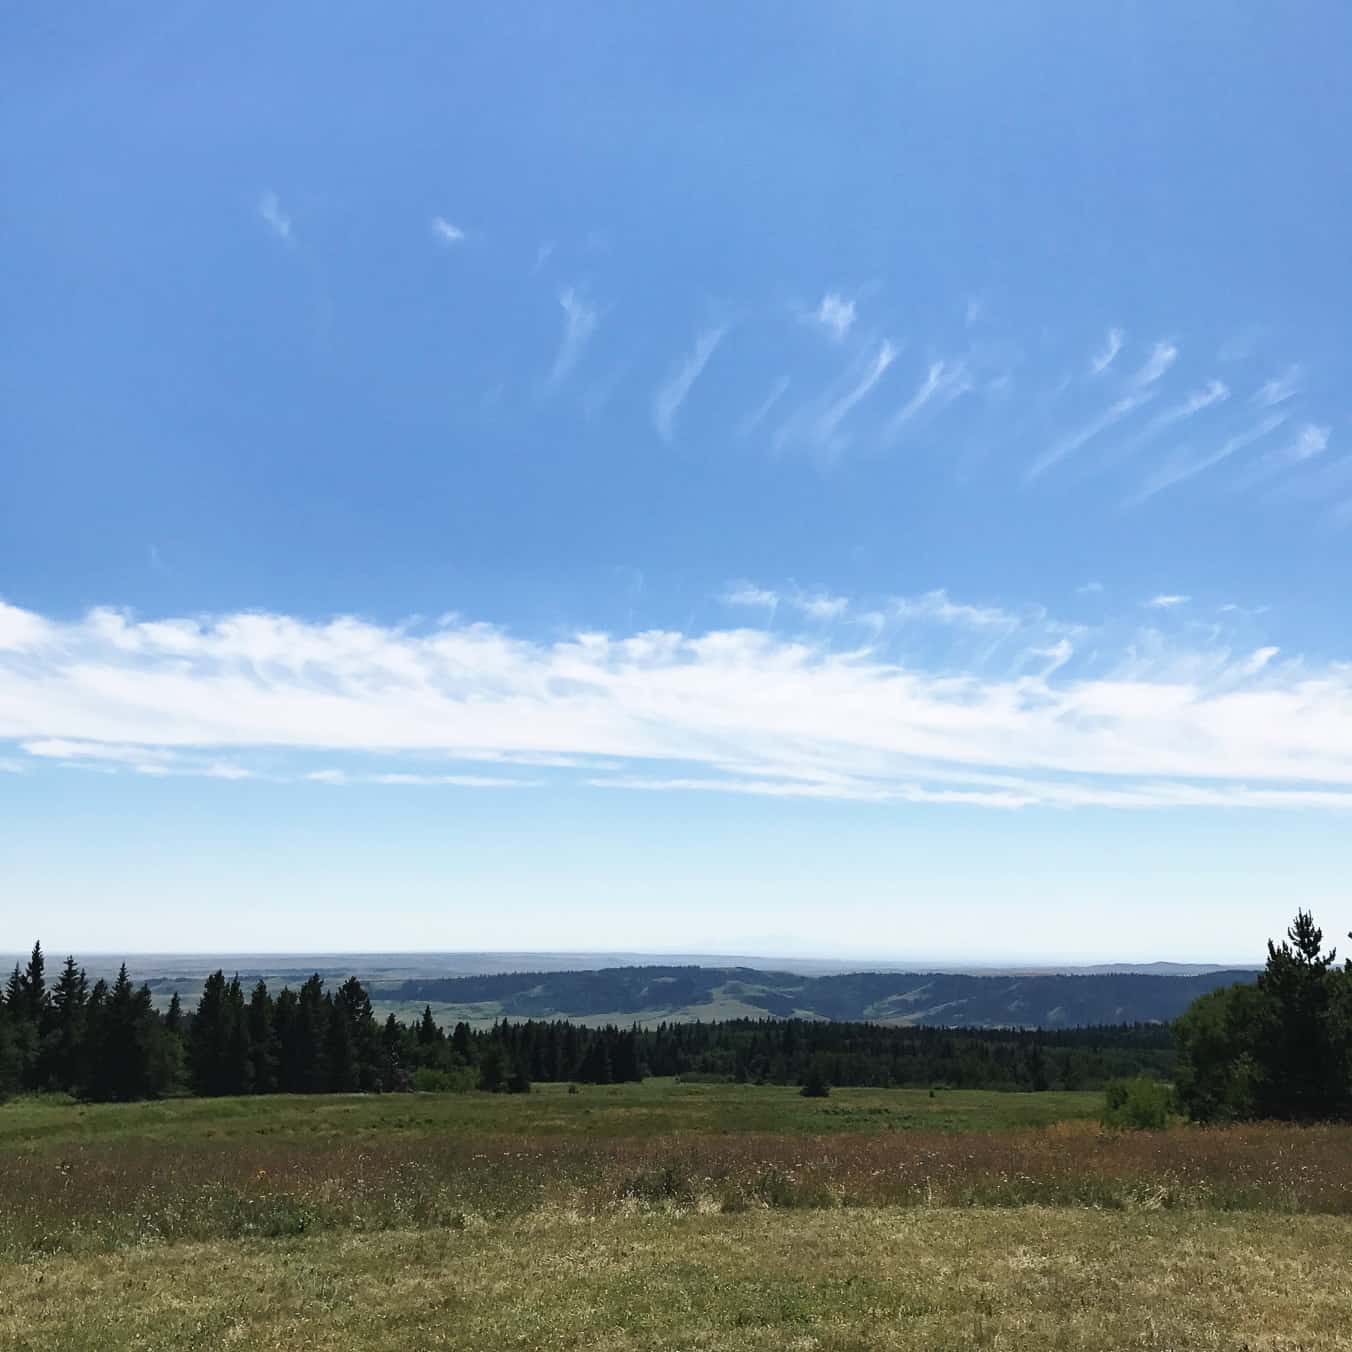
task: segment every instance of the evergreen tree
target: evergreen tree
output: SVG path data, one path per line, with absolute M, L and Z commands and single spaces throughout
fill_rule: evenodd
M 28 964 L 23 976 L 21 989 L 27 1016 L 33 1023 L 40 1037 L 45 1032 L 49 1005 L 49 998 L 45 981 L 45 959 L 40 943 L 35 942 Z
M 500 1092 L 504 1087 L 508 1073 L 501 1048 L 497 1043 L 493 1041 L 480 1057 L 479 1066 L 478 1088 L 482 1091 L 492 1093 Z
M 360 1072 L 355 1053 L 353 1030 L 347 1011 L 341 1001 L 331 1001 L 328 1012 L 328 1025 L 326 1039 L 326 1061 L 328 1076 L 328 1091 L 333 1092 L 348 1093 L 356 1091 L 360 1086 Z
M 228 1034 L 226 1000 L 226 980 L 220 968 L 206 978 L 190 1031 L 188 1046 L 188 1061 L 193 1093 L 202 1096 L 218 1096 L 226 1093 L 226 1067 Z
M 98 1013 L 98 1030 L 89 1082 L 89 1096 L 98 1100 L 127 1101 L 151 1095 L 155 1089 L 150 1076 L 151 1053 L 149 1019 L 153 1014 L 149 1007 L 149 991 L 141 999 L 132 986 L 124 962 L 105 1002 L 101 1001 Z
M 275 1092 L 278 1087 L 279 1050 L 274 1025 L 274 1006 L 265 982 L 261 978 L 253 989 L 248 1008 L 248 1028 L 252 1059 L 251 1072 L 251 1088 L 254 1093 L 265 1094 Z
M 298 1092 L 324 1092 L 329 1085 L 329 1073 L 326 1066 L 326 1045 L 329 1029 L 329 1018 L 331 1003 L 324 991 L 322 978 L 316 972 L 302 985 L 298 998 L 295 1038 L 296 1051 L 299 1058 L 299 1077 Z
M 88 983 L 85 971 L 78 967 L 73 956 L 68 956 L 52 995 L 52 1028 L 48 1038 L 47 1065 L 49 1081 L 54 1087 L 76 1092 L 86 1082 L 88 1066 L 87 1049 L 85 1039 L 85 1013 L 88 996 Z

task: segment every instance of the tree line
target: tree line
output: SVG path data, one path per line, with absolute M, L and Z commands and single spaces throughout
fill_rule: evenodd
M 441 1090 L 529 1091 L 532 1081 L 626 1082 L 654 1074 L 756 1083 L 951 1087 L 1032 1090 L 1097 1088 L 1112 1080 L 1144 1075 L 1174 1081 L 1177 1104 L 1196 1121 L 1352 1119 L 1352 961 L 1339 965 L 1310 914 L 1301 911 L 1280 943 L 1269 942 L 1266 967 L 1257 979 L 1203 994 L 1174 1025 L 1136 1024 L 1045 1030 L 909 1027 L 850 1021 L 763 1019 L 661 1024 L 654 1028 L 589 1027 L 560 1020 L 502 1021 L 478 1030 L 461 1021 L 448 1034 L 428 1006 L 418 1021 L 376 1020 L 369 993 L 355 976 L 329 991 L 319 974 L 274 996 L 261 979 L 249 990 L 219 970 L 207 978 L 195 1010 L 186 1013 L 175 993 L 166 1012 L 156 1011 L 149 986 L 134 987 L 124 965 L 113 982 L 91 982 L 72 957 L 49 986 L 41 945 L 9 975 L 0 1000 L 0 1097 L 20 1091 L 63 1091 L 96 1100 L 150 1098 L 181 1093 L 204 1095 Z
M 249 989 L 219 969 L 207 978 L 195 1010 L 186 1012 L 175 993 L 166 1012 L 156 1011 L 148 986 L 133 987 L 124 965 L 114 983 L 91 982 L 72 957 L 49 988 L 42 949 L 36 944 L 26 966 L 16 965 L 0 1002 L 0 1094 L 54 1089 L 93 1099 L 138 1099 L 185 1093 L 207 1096 L 278 1093 L 397 1092 L 413 1089 L 523 1092 L 535 1081 L 623 1083 L 654 1075 L 799 1085 L 814 1077 L 838 1085 L 913 1085 L 1035 1090 L 1096 1087 L 1114 1076 L 1167 1071 L 1171 1057 L 1166 1030 L 1156 1024 L 1043 1031 L 920 1028 L 794 1019 L 662 1024 L 655 1028 L 588 1027 L 563 1020 L 500 1021 L 489 1028 L 441 1028 L 428 1006 L 416 1022 L 375 1018 L 369 993 L 355 976 L 329 991 L 319 974 L 274 995 L 262 979 Z

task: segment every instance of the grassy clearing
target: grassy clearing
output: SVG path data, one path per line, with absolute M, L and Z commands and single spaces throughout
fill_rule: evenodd
M 549 1211 L 511 1222 L 449 1230 L 134 1249 L 95 1259 L 58 1258 L 0 1268 L 0 1345 L 22 1352 L 106 1352 L 239 1347 L 255 1349 L 549 1349 L 857 1352 L 908 1349 L 1257 1349 L 1318 1352 L 1352 1345 L 1352 1271 L 1347 1264 L 1352 1222 L 1326 1217 L 1231 1217 L 1200 1213 L 1100 1213 L 1072 1210 L 914 1210 L 584 1217 Z
M 1241 1210 L 1352 1215 L 1352 1129 L 1263 1126 L 1125 1134 L 1103 1132 L 1092 1120 L 1024 1127 L 1020 1119 L 1066 1098 L 1048 1095 L 938 1095 L 859 1090 L 815 1102 L 778 1089 L 664 1084 L 568 1094 L 557 1089 L 527 1097 L 425 1096 L 220 1100 L 94 1107 L 33 1100 L 0 1108 L 0 1257 L 23 1262 L 54 1253 L 106 1253 L 125 1247 L 332 1233 L 472 1228 L 554 1210 L 595 1217 L 642 1212 L 948 1207 L 1072 1206 L 1112 1210 Z M 1004 1120 L 1008 1130 L 954 1130 L 961 1113 L 972 1123 Z M 779 1110 L 791 1128 L 773 1132 L 751 1130 Z
M 806 1100 L 791 1086 L 683 1084 L 667 1079 L 651 1079 L 641 1084 L 582 1086 L 572 1095 L 565 1084 L 540 1085 L 528 1096 L 483 1095 L 277 1096 L 234 1099 L 186 1099 L 134 1104 L 77 1104 L 61 1096 L 22 1099 L 0 1106 L 0 1153 L 63 1151 L 80 1144 L 121 1140 L 177 1145 L 232 1144 L 266 1137 L 279 1144 L 383 1142 L 397 1136 L 441 1138 L 447 1135 L 493 1136 L 654 1137 L 683 1133 L 716 1134 L 749 1132 L 800 1135 L 904 1130 L 973 1131 L 1038 1127 L 1061 1121 L 1096 1117 L 1103 1105 L 1102 1093 L 1007 1093 L 953 1090 L 838 1089 L 826 1100 Z

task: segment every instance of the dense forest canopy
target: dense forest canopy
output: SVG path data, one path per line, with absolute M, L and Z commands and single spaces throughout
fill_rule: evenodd
M 534 1080 L 606 1083 L 675 1075 L 800 1085 L 814 1075 L 835 1085 L 931 1085 L 1032 1090 L 1094 1087 L 1117 1075 L 1167 1073 L 1172 1059 L 1166 1027 L 1144 1024 L 1041 1031 L 906 1027 L 860 1022 L 770 1018 L 592 1028 L 561 1020 L 502 1020 L 483 1030 L 459 1021 L 448 1034 L 427 1009 L 414 1023 L 375 1019 L 368 991 L 352 976 L 331 991 L 317 974 L 274 995 L 261 980 L 248 989 L 219 970 L 208 978 L 196 1009 L 187 1014 L 175 997 L 165 1015 L 155 1012 L 148 987 L 133 988 L 124 968 L 113 985 L 90 984 L 72 958 L 49 989 L 40 945 L 25 967 L 15 967 L 0 1005 L 0 1091 L 61 1089 L 93 1098 L 132 1099 L 187 1091 L 203 1095 L 460 1089 L 523 1090 Z

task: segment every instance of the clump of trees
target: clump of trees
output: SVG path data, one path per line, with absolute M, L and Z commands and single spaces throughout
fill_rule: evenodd
M 48 988 L 44 951 L 36 943 L 26 966 L 16 965 L 6 984 L 0 1006 L 0 1097 L 21 1090 L 55 1089 L 80 1092 L 93 1099 L 124 1100 L 155 1097 L 176 1087 L 182 1079 L 183 1053 L 178 1027 L 155 1011 L 148 986 L 133 987 L 124 964 L 111 986 L 102 979 L 91 986 L 84 971 L 69 957 L 55 984 Z
M 1174 1025 L 1178 1057 L 1175 1079 L 1178 1103 L 1195 1121 L 1222 1122 L 1257 1118 L 1302 1121 L 1352 1119 L 1352 963 L 1336 964 L 1336 950 L 1323 950 L 1323 934 L 1309 912 L 1299 911 L 1280 944 L 1269 941 L 1266 966 L 1255 984 L 1226 987 L 1200 997 Z

